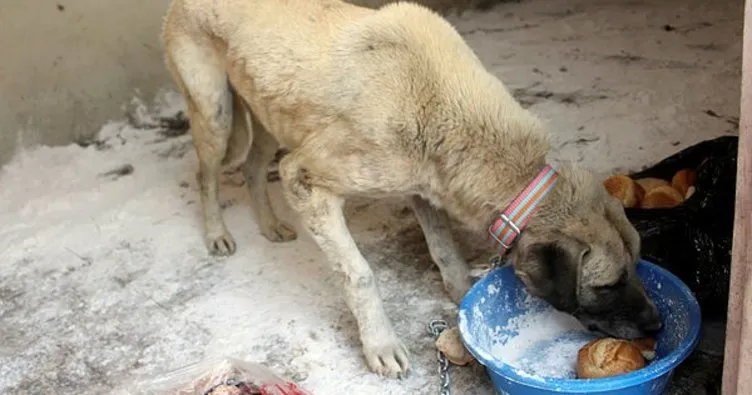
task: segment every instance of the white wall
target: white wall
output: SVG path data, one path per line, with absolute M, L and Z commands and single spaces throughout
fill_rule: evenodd
M 98 131 L 103 122 L 121 116 L 121 107 L 139 90 L 145 99 L 151 99 L 158 88 L 173 86 L 164 67 L 159 32 L 168 0 L 0 0 L 0 166 L 7 162 L 18 145 L 45 144 L 67 144 L 77 137 L 90 135 Z M 413 0 L 435 9 L 468 8 L 502 0 Z M 377 7 L 394 0 L 347 0 L 358 5 Z
M 121 106 L 129 100 L 137 89 L 150 99 L 156 90 L 171 83 L 163 66 L 159 32 L 162 16 L 167 4 L 165 0 L 0 0 L 0 165 L 6 163 L 19 140 L 24 143 L 60 144 L 70 142 L 73 138 L 97 131 L 104 121 L 121 115 Z

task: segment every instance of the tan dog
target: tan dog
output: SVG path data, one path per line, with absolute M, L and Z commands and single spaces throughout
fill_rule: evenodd
M 413 2 L 424 6 L 428 8 L 443 14 L 447 14 L 453 12 L 460 12 L 473 9 L 480 10 L 486 10 L 491 8 L 497 4 L 514 0 L 415 0 Z M 378 8 L 390 3 L 398 2 L 398 0 L 345 0 L 345 2 L 356 5 L 372 8 Z
M 292 241 L 297 233 L 274 214 L 267 195 L 266 171 L 280 142 L 290 150 L 279 165 L 284 194 L 343 282 L 346 301 L 358 323 L 365 356 L 371 369 L 385 376 L 402 376 L 409 371 L 408 351 L 393 331 L 368 262 L 361 255 L 345 223 L 342 208 L 345 197 L 408 196 L 449 293 L 458 302 L 470 286 L 467 266 L 452 239 L 447 214 L 484 237 L 488 226 L 544 165 L 549 144 L 539 119 L 521 107 L 497 78 L 490 74 L 452 26 L 432 11 L 410 3 L 390 4 L 376 11 L 333 0 L 172 0 L 165 20 L 163 36 L 167 65 L 186 100 L 199 164 L 198 173 L 207 247 L 212 254 L 233 254 L 236 245 L 223 220 L 217 196 L 220 165 L 244 161 L 254 214 L 262 233 L 271 241 Z M 657 312 L 634 273 L 640 242 L 621 207 L 589 173 L 573 166 L 562 166 L 558 183 L 526 228 L 511 253 L 518 273 L 533 293 L 609 333 L 631 338 L 658 327 Z

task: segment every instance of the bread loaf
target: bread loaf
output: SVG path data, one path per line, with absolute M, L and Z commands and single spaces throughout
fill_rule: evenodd
M 604 186 L 610 195 L 613 196 L 621 201 L 623 206 L 629 208 L 638 206 L 644 194 L 644 190 L 640 185 L 635 183 L 631 178 L 623 175 L 614 175 L 604 180 Z
M 458 326 L 450 329 L 444 330 L 436 341 L 436 348 L 444 354 L 448 361 L 455 365 L 464 366 L 474 360 L 473 356 L 467 351 L 461 340 Z
M 645 209 L 658 208 L 671 208 L 680 205 L 684 200 L 684 195 L 675 189 L 670 185 L 667 184 L 653 188 L 650 192 L 647 192 L 641 202 L 640 207 Z
M 694 186 L 696 179 L 696 172 L 691 169 L 683 169 L 674 174 L 672 179 L 671 184 L 674 188 L 682 194 L 682 196 L 687 196 L 688 189 Z
M 648 178 L 643 178 L 635 180 L 636 183 L 641 186 L 646 194 L 650 193 L 654 189 L 663 186 L 667 186 L 671 184 L 667 181 L 662 179 L 657 178 L 647 177 Z
M 645 359 L 636 345 L 629 341 L 610 338 L 603 338 L 591 342 L 582 347 L 578 352 L 576 369 L 577 377 L 583 379 L 592 379 L 609 377 L 628 373 L 643 368 L 646 363 Z

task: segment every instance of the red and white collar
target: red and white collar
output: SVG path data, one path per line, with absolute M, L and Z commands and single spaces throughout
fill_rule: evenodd
M 558 179 L 559 175 L 551 166 L 547 164 L 543 168 L 528 186 L 522 191 L 493 223 L 488 229 L 489 234 L 488 239 L 499 255 L 504 256 L 512 246 L 515 241 L 538 208 L 539 204 L 548 193 L 552 190 Z

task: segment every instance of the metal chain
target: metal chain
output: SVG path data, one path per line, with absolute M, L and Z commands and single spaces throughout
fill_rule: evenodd
M 449 373 L 449 362 L 441 351 L 437 349 L 438 372 L 440 376 L 441 384 L 439 395 L 451 395 L 451 379 Z M 440 335 L 448 326 L 447 322 L 443 320 L 432 320 L 428 326 L 428 332 L 432 335 L 434 339 L 438 339 Z

